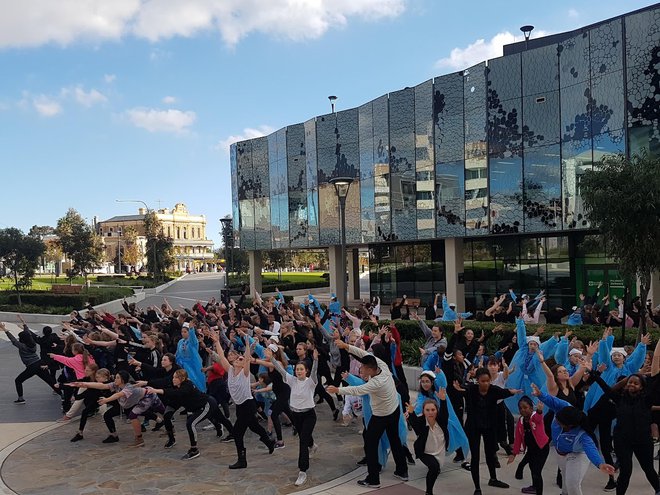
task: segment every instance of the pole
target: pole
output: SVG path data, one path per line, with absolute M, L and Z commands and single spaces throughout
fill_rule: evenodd
M 119 234 L 118 235 L 118 273 L 122 273 L 121 266 L 121 240 Z
M 345 211 L 346 197 L 339 197 L 340 205 L 341 227 L 341 266 L 342 288 L 342 304 L 348 307 L 347 294 L 346 271 L 346 243 L 345 220 Z

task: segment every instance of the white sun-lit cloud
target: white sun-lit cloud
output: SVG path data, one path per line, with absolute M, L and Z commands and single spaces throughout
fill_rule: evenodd
M 252 33 L 260 33 L 286 39 L 298 40 L 319 38 L 329 30 L 347 25 L 351 17 L 371 21 L 397 17 L 404 12 L 407 0 L 160 0 L 57 0 L 22 0 L 5 9 L 0 19 L 0 47 L 14 47 L 37 46 L 49 43 L 67 45 L 82 40 L 100 41 L 121 39 L 130 36 L 155 41 L 176 37 L 191 37 L 202 32 L 217 32 L 226 44 L 232 46 Z
M 175 104 L 177 102 L 177 98 L 173 96 L 169 96 L 169 95 L 162 98 L 162 103 L 169 105 Z
M 458 47 L 452 49 L 449 56 L 442 58 L 436 62 L 436 67 L 440 69 L 461 70 L 486 60 L 496 58 L 502 56 L 504 45 L 524 40 L 524 35 L 515 35 L 508 31 L 497 33 L 497 34 L 487 41 L 484 39 L 478 39 L 464 48 Z M 540 30 L 533 33 L 535 37 L 545 36 L 551 34 L 546 31 Z
M 93 88 L 87 91 L 81 86 L 77 86 L 73 87 L 62 88 L 60 94 L 62 98 L 66 98 L 71 97 L 79 104 L 87 108 L 88 108 L 96 104 L 102 103 L 107 101 L 107 97 L 99 91 Z
M 130 122 L 135 126 L 146 130 L 153 133 L 160 132 L 180 134 L 187 133 L 196 120 L 196 113 L 192 111 L 184 111 L 176 109 L 171 109 L 163 110 L 151 108 L 138 107 L 126 111 L 125 115 Z
M 228 153 L 229 151 L 230 145 L 237 142 L 260 137 L 270 134 L 276 130 L 275 128 L 268 125 L 260 125 L 253 128 L 245 128 L 241 134 L 231 135 L 226 138 L 219 141 L 216 148 L 224 153 Z
M 106 84 L 111 84 L 116 81 L 117 76 L 114 74 L 105 74 L 103 78 Z

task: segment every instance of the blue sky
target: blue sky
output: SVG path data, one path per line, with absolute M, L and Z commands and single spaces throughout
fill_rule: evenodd
M 228 145 L 233 141 L 258 136 L 329 111 L 328 95 L 336 93 L 338 110 L 354 107 L 384 94 L 501 54 L 502 44 L 511 42 L 523 23 L 537 26 L 533 36 L 569 30 L 652 4 L 648 1 L 583 0 L 543 2 L 497 1 L 449 2 L 438 0 L 67 0 L 0 0 L 4 6 L 0 22 L 0 159 L 3 204 L 0 228 L 15 226 L 27 231 L 32 225 L 54 225 L 70 206 L 90 220 L 135 212 L 139 205 L 115 203 L 115 199 L 141 199 L 154 209 L 185 202 L 192 213 L 207 215 L 207 236 L 219 244 L 219 218 L 231 212 Z

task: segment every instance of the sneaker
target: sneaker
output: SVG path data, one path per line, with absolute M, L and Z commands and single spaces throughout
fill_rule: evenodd
M 508 484 L 496 479 L 490 479 L 488 483 L 488 486 L 506 489 L 510 487 Z
M 112 443 L 117 443 L 119 440 L 117 436 L 110 435 L 101 442 L 107 444 Z
M 360 460 L 356 462 L 358 463 L 355 463 L 360 466 L 365 466 L 367 465 L 367 461 L 366 457 L 364 457 Z
M 396 478 L 402 481 L 406 482 L 409 480 L 408 473 L 404 473 L 400 474 L 394 471 L 393 476 Z
M 317 453 L 319 447 L 317 443 L 316 445 L 315 442 L 309 449 L 310 456 L 311 455 L 313 455 Z
M 610 478 L 608 482 L 604 488 L 602 489 L 607 492 L 614 491 L 617 487 L 617 485 L 616 481 L 612 478 Z
M 300 471 L 298 477 L 295 482 L 294 485 L 296 486 L 300 486 L 307 482 L 307 476 L 306 472 L 302 471 Z
M 473 495 L 482 495 L 482 491 L 480 489 L 476 489 L 475 491 L 474 489 Z
M 225 437 L 221 439 L 221 442 L 226 443 L 235 441 L 234 440 L 234 436 L 230 433 L 225 436 Z
M 453 463 L 461 463 L 465 461 L 465 457 L 462 455 L 456 455 L 453 459 Z
M 536 488 L 535 490 L 534 486 L 529 486 L 521 489 L 521 493 L 526 494 L 536 494 Z
M 267 446 L 269 454 L 271 454 L 274 452 L 276 443 L 275 441 L 271 441 Z
M 143 447 L 146 445 L 142 436 L 139 436 L 134 439 L 133 443 L 129 444 L 130 447 Z
M 23 398 L 19 398 L 13 402 L 16 404 L 21 405 L 26 403 L 25 399 Z
M 358 480 L 357 483 L 358 485 L 369 488 L 380 488 L 380 483 L 372 483 L 367 479 L 363 479 L 365 480 Z
M 463 468 L 465 470 L 470 471 L 471 469 L 471 463 L 466 461 L 462 463 L 461 464 L 461 468 Z
M 198 449 L 190 449 L 185 455 L 180 458 L 183 460 L 190 460 L 198 457 L 201 455 Z
M 406 456 L 407 464 L 410 465 L 415 465 L 415 461 L 411 453 L 408 453 Z
M 202 429 L 203 431 L 207 431 L 216 429 L 215 425 L 211 424 L 206 424 Z M 222 434 L 223 433 L 220 433 L 220 437 Z
M 166 449 L 170 449 L 174 446 L 176 445 L 176 441 L 173 437 L 171 440 L 170 438 L 166 444 L 165 444 L 164 448 Z
M 333 412 L 333 421 L 337 421 L 339 414 L 339 409 L 335 409 Z
M 77 441 L 83 440 L 83 435 L 79 433 L 78 433 L 69 441 L 74 442 L 79 442 Z
M 281 449 L 285 448 L 285 445 L 283 441 L 276 441 L 274 445 L 274 449 Z

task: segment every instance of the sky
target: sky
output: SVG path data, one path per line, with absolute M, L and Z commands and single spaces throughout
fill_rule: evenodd
M 220 246 L 219 219 L 231 213 L 230 143 L 256 137 L 331 111 L 327 95 L 338 95 L 337 110 L 356 107 L 386 93 L 502 55 L 502 45 L 521 39 L 520 25 L 536 25 L 531 37 L 567 31 L 655 3 L 635 0 L 556 0 L 552 2 L 507 1 L 375 0 L 0 0 L 0 161 L 1 193 L 0 228 L 17 227 L 27 232 L 32 225 L 54 225 L 72 207 L 89 220 L 135 213 L 140 204 L 116 203 L 116 199 L 142 200 L 151 208 L 172 208 L 175 203 L 185 202 L 191 214 L 204 214 L 207 219 L 207 237 Z

